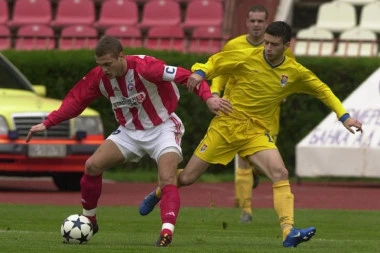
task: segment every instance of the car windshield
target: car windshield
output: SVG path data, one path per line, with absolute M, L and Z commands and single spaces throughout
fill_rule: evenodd
M 30 84 L 22 74 L 4 57 L 0 55 L 0 88 L 5 88 L 16 89 L 33 91 L 32 87 Z

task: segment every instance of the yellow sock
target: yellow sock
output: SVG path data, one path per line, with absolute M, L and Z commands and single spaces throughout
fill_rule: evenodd
M 283 241 L 289 233 L 294 224 L 294 197 L 291 192 L 290 185 L 288 180 L 283 180 L 285 181 L 280 181 L 273 184 L 274 207 L 278 215 L 282 231 Z
M 161 198 L 162 196 L 162 192 L 160 187 L 158 186 L 156 189 L 155 193 L 156 197 Z M 178 169 L 176 172 L 176 179 L 178 179 L 178 175 L 184 170 L 182 169 Z M 177 187 L 178 185 L 178 180 L 177 182 Z
M 252 173 L 252 168 L 244 169 L 238 168 L 236 169 L 235 182 L 235 196 L 238 207 L 242 209 L 243 212 L 246 212 L 252 215 L 251 201 L 252 195 L 253 178 Z

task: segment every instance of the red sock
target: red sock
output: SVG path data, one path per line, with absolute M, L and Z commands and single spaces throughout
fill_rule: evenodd
M 175 226 L 180 207 L 180 198 L 178 188 L 176 185 L 166 185 L 166 186 L 162 188 L 162 196 L 160 204 L 161 214 L 161 218 L 162 224 L 167 223 L 169 223 Z
M 84 173 L 82 177 L 80 182 L 81 188 L 81 200 L 83 208 L 83 209 L 87 210 L 91 210 L 96 208 L 101 194 L 102 188 L 102 175 L 94 176 L 89 175 L 85 173 Z M 92 215 L 88 215 L 84 214 L 91 220 L 92 224 L 96 222 L 96 214 Z
M 167 228 L 163 229 L 162 229 L 160 234 L 162 235 L 167 234 L 172 235 L 172 233 L 174 232 L 169 229 L 165 229 Z

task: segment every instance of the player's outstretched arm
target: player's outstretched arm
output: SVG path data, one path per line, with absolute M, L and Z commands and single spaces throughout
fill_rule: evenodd
M 40 123 L 40 124 L 32 126 L 28 133 L 27 137 L 26 138 L 26 143 L 27 143 L 31 140 L 33 133 L 40 132 L 42 132 L 46 130 L 46 126 L 42 123 Z

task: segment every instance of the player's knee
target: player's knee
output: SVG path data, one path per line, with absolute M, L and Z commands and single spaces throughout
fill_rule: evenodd
M 272 171 L 273 179 L 275 181 L 283 180 L 287 180 L 289 175 L 288 174 L 288 170 L 284 167 L 280 167 L 278 168 L 277 168 Z
M 195 179 L 194 179 L 185 175 L 182 173 L 180 173 L 178 177 L 178 186 L 188 186 L 192 184 L 197 180 Z
M 166 186 L 167 185 L 177 185 L 177 183 L 176 176 L 174 175 L 170 176 L 164 176 L 159 178 L 159 186 L 162 188 Z
M 85 166 L 85 170 L 86 174 L 94 176 L 102 174 L 103 170 L 103 169 L 94 162 L 93 161 L 90 156 L 90 158 L 86 160 Z

